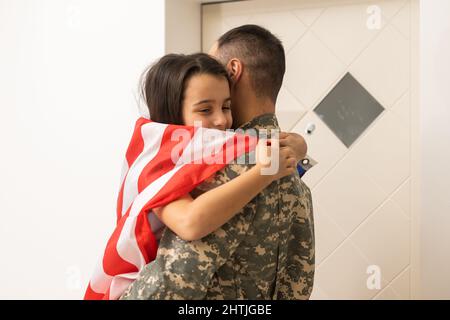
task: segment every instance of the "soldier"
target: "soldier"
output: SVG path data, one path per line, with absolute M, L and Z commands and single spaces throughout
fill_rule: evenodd
M 120 299 L 308 299 L 312 291 L 315 263 L 313 210 L 310 190 L 296 173 L 273 182 L 224 225 L 204 238 L 194 241 L 184 241 L 167 228 L 161 238 L 156 259 L 146 266 L 135 281 Z M 233 125 L 243 129 L 280 129 L 274 113 L 276 100 L 285 73 L 285 54 L 281 42 L 266 29 L 253 25 L 246 25 L 230 30 L 218 39 L 210 53 L 226 66 L 232 81 Z M 204 182 L 192 193 L 193 197 L 229 181 L 249 169 L 251 164 L 242 165 L 235 162 L 227 166 L 210 181 Z M 282 135 L 280 141 L 280 147 L 286 147 L 293 137 Z

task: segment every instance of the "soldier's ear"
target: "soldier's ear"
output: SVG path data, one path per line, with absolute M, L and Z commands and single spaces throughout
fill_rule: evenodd
M 233 83 L 236 83 L 241 79 L 243 70 L 243 66 L 242 61 L 236 58 L 231 58 L 227 64 L 226 68 L 229 75 Z

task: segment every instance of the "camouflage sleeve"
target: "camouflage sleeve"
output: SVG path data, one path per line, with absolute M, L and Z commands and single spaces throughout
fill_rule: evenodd
M 313 288 L 315 268 L 315 240 L 314 229 L 313 206 L 312 198 L 310 190 L 306 184 L 298 178 L 295 184 L 286 184 L 294 190 L 284 190 L 285 201 L 290 201 L 296 203 L 297 211 L 291 226 L 291 235 L 288 241 L 287 256 L 287 263 L 288 267 L 279 280 L 280 284 L 280 289 L 277 295 L 277 300 L 305 300 L 309 299 Z
M 121 300 L 130 299 L 148 300 L 159 299 L 204 299 L 212 278 L 217 269 L 223 265 L 234 252 L 245 235 L 256 211 L 256 198 L 249 202 L 241 211 L 219 229 L 200 240 L 194 241 L 184 241 L 167 228 L 160 241 L 156 259 L 145 266 L 137 278 L 122 296 Z M 239 175 L 249 167 L 233 164 L 228 166 L 223 170 L 217 173 L 213 183 L 219 185 L 228 181 Z

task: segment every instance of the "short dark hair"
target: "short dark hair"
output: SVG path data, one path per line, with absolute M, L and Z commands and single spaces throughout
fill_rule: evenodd
M 265 28 L 255 25 L 244 25 L 235 28 L 227 32 L 220 37 L 217 42 L 217 55 L 219 60 L 224 64 L 228 63 L 229 59 L 236 58 L 240 59 L 249 71 L 252 86 L 257 96 L 262 97 L 268 97 L 275 103 L 282 84 L 285 71 L 285 52 L 281 40 Z
M 230 80 L 226 71 L 223 65 L 212 57 L 203 53 L 190 54 L 192 55 L 174 54 L 169 54 L 164 56 L 158 61 L 146 70 L 141 77 L 141 85 L 140 92 L 148 108 L 151 120 L 158 122 L 170 124 L 183 124 L 182 113 L 182 106 L 185 91 L 188 80 L 193 76 L 197 74 L 206 74 L 223 77 L 227 80 L 230 86 Z

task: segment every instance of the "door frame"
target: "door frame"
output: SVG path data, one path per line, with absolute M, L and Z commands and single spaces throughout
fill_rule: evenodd
M 420 221 L 422 205 L 420 188 L 421 182 L 420 172 L 422 151 L 420 143 L 420 96 L 420 23 L 420 7 L 422 0 L 406 0 L 411 2 L 411 81 L 410 85 L 411 95 L 411 182 L 410 199 L 411 212 L 410 269 L 410 291 L 412 299 L 421 299 L 421 262 L 420 248 L 421 242 Z M 202 11 L 205 5 L 229 2 L 239 2 L 247 0 L 216 1 L 200 0 L 186 0 L 181 5 L 179 0 L 166 0 L 166 28 L 165 33 L 166 53 L 189 53 L 202 51 Z M 321 6 L 341 4 L 373 3 L 367 0 L 314 0 L 315 6 Z M 277 10 L 282 10 L 289 5 L 290 0 L 279 0 Z M 179 15 L 180 9 L 187 14 L 180 20 Z M 251 9 L 253 12 L 264 11 L 253 6 Z M 303 0 L 308 3 L 312 0 Z M 263 5 L 265 0 L 260 0 Z

